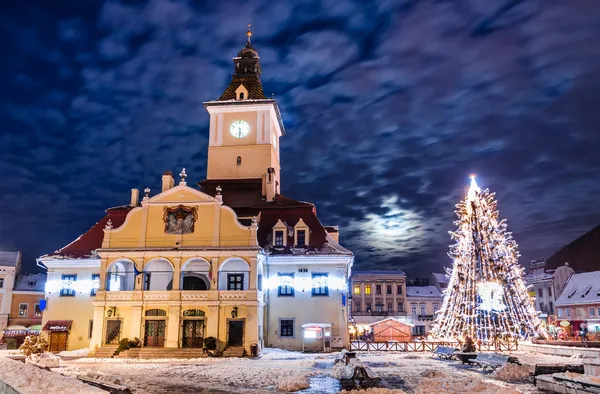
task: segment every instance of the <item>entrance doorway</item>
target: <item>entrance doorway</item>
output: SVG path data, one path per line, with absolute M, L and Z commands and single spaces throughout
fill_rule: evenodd
M 200 348 L 203 346 L 204 328 L 204 320 L 183 320 L 183 330 L 182 347 L 187 348 Z
M 51 332 L 49 338 L 49 352 L 59 352 L 67 350 L 67 332 Z
M 105 344 L 110 345 L 115 345 L 119 343 L 121 330 L 121 320 L 107 320 L 106 323 Z
M 240 320 L 230 320 L 228 323 L 228 346 L 242 346 L 243 342 L 244 322 Z
M 165 337 L 165 320 L 146 320 L 145 323 L 144 346 L 151 347 L 164 347 Z

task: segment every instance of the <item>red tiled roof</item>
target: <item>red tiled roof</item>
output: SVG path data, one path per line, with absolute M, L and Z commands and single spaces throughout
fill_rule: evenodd
M 236 91 L 239 86 L 243 84 L 248 92 L 248 96 L 246 99 L 254 100 L 258 100 L 267 99 L 264 93 L 262 85 L 258 76 L 246 77 L 238 77 L 234 76 L 232 80 L 222 95 L 217 101 L 236 100 Z
M 253 217 L 259 217 L 257 238 L 260 246 L 270 248 L 272 241 L 272 229 L 279 220 L 292 229 L 301 218 L 310 230 L 308 251 L 319 253 L 333 253 L 352 254 L 333 240 L 319 220 L 316 214 L 316 208 L 313 204 L 292 199 L 278 193 L 272 202 L 267 202 L 262 193 L 262 179 L 248 179 L 246 180 L 204 180 L 198 183 L 203 192 L 213 196 L 216 195 L 216 187 L 221 185 L 224 204 L 233 208 L 237 215 L 242 218 Z M 272 253 L 287 254 L 291 253 L 291 247 L 281 248 L 273 248 Z M 294 241 L 293 233 L 288 232 L 289 236 L 287 241 L 287 245 L 293 245 Z M 337 227 L 329 226 L 332 232 L 337 231 Z
M 90 256 L 92 251 L 101 247 L 104 235 L 104 229 L 109 219 L 112 221 L 113 228 L 116 228 L 122 225 L 128 213 L 134 207 L 127 206 L 110 208 L 106 210 L 107 214 L 87 231 L 74 241 L 52 254 L 72 258 L 80 258 Z
M 577 272 L 588 272 L 600 270 L 600 261 L 597 257 L 600 251 L 600 225 L 599 225 L 564 247 L 555 253 L 547 260 L 545 269 L 555 269 L 564 265 L 567 261 L 570 267 Z

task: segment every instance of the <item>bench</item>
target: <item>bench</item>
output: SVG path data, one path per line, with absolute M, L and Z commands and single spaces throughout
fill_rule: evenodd
M 493 353 L 479 353 L 475 359 L 469 359 L 469 363 L 478 365 L 484 370 L 489 369 L 493 371 L 494 370 L 502 366 L 510 361 L 511 357 L 506 355 L 499 354 Z M 519 361 L 512 357 L 514 363 L 514 360 Z
M 354 352 L 350 352 L 343 350 L 335 357 L 334 361 L 334 365 L 335 365 L 339 362 L 344 362 L 347 366 L 350 361 L 350 359 L 355 358 L 356 358 L 356 353 Z
M 438 346 L 432 354 L 432 358 L 434 356 L 438 356 L 439 359 L 443 358 L 448 360 L 452 358 L 457 350 L 457 349 L 445 346 Z

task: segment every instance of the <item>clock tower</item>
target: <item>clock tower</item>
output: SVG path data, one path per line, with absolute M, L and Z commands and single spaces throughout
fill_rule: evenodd
M 204 106 L 210 115 L 210 132 L 209 136 L 207 176 L 207 181 L 225 180 L 262 179 L 267 198 L 279 194 L 280 178 L 280 168 L 279 139 L 285 132 L 278 107 L 274 99 L 265 97 L 260 79 L 261 69 L 259 55 L 251 44 L 250 24 L 247 33 L 247 41 L 244 47 L 233 60 L 234 70 L 231 81 L 221 96 L 217 100 L 205 102 Z

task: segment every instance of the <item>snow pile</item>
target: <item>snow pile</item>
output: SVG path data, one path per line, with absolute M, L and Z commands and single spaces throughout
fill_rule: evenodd
M 32 365 L 24 364 L 20 362 L 5 358 L 0 358 L 0 380 L 13 388 L 21 394 L 46 394 L 50 393 L 73 394 L 93 394 L 108 393 L 105 391 L 85 384 L 75 379 L 64 376 L 38 368 Z
M 278 384 L 277 388 L 282 391 L 292 392 L 308 388 L 310 387 L 310 382 L 308 377 L 304 376 L 292 376 L 294 375 L 288 377 L 284 377 Z
M 57 354 L 58 356 L 63 357 L 84 357 L 88 356 L 89 352 L 89 348 L 84 348 L 82 349 L 75 350 L 69 351 L 63 351 Z
M 414 391 L 421 394 L 456 393 L 469 393 L 496 394 L 500 391 L 504 394 L 517 393 L 517 391 L 504 387 L 500 390 L 499 386 L 486 381 L 467 376 L 461 376 L 457 374 L 449 374 L 443 371 L 430 369 L 423 372 L 417 386 Z
M 343 391 L 340 393 L 347 394 L 406 394 L 406 392 L 402 390 L 398 389 L 376 388 L 368 388 L 370 389 L 362 390 L 357 390 Z
M 531 367 L 518 365 L 513 363 L 507 363 L 493 372 L 491 376 L 499 380 L 507 382 L 528 382 L 533 371 Z
M 36 365 L 40 367 L 49 368 L 55 368 L 59 367 L 60 362 L 60 358 L 49 352 L 46 352 L 41 354 L 32 354 L 26 358 L 26 362 L 32 364 Z

